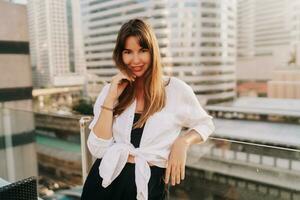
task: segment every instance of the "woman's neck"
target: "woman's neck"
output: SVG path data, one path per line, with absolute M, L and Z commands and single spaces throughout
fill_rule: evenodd
M 135 89 L 139 90 L 143 90 L 144 88 L 144 79 L 142 78 L 136 78 L 135 83 Z
M 136 96 L 138 98 L 142 97 L 144 93 L 144 79 L 142 78 L 138 78 L 135 80 L 135 84 Z

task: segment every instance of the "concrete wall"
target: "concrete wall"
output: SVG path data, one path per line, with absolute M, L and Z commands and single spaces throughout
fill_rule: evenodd
M 32 85 L 32 81 L 30 63 L 29 56 L 27 55 L 4 54 L 0 54 L 0 75 L 1 73 L 0 86 L 1 88 L 5 88 L 26 87 L 31 87 Z
M 298 66 L 298 69 L 284 70 L 278 70 L 273 73 L 273 79 L 270 81 L 268 81 L 268 97 L 275 98 L 283 98 L 300 99 L 300 69 Z
M 9 3 L 1 1 L 0 2 L 0 19 L 1 23 L 0 36 L 0 40 L 19 41 L 28 41 L 29 36 L 28 35 L 28 27 L 27 14 L 27 10 L 26 6 Z
M 237 60 L 237 67 L 236 72 L 237 76 L 237 80 L 269 80 L 272 78 L 272 74 L 275 69 L 279 67 L 286 66 L 287 63 L 290 55 L 290 47 L 288 46 L 280 46 L 277 48 L 272 50 L 272 55 L 264 56 L 256 56 L 252 57 L 244 58 L 239 57 Z
M 28 32 L 27 11 L 26 6 L 0 1 L 0 22 L 1 26 L 0 31 L 0 115 L 0 177 L 12 182 L 31 176 L 37 176 L 37 161 L 35 140 L 34 131 L 34 120 L 32 111 L 32 80 L 29 53 L 29 41 Z

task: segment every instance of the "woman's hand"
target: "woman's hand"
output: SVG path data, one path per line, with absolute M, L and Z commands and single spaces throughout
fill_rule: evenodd
M 113 100 L 114 101 L 116 101 L 120 95 L 121 95 L 124 90 L 129 83 L 134 81 L 136 77 L 134 76 L 136 75 L 128 76 L 127 73 L 120 71 L 119 73 L 112 77 L 111 84 L 109 91 L 109 98 Z
M 185 168 L 187 152 L 189 145 L 184 139 L 183 137 L 178 137 L 174 142 L 171 148 L 171 150 L 168 161 L 165 176 L 165 182 L 167 185 L 170 179 L 172 185 L 179 184 L 181 180 L 183 180 L 185 176 Z

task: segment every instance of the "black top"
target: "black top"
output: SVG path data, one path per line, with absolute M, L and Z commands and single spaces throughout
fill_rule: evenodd
M 138 148 L 140 144 L 141 138 L 143 133 L 144 125 L 140 128 L 132 129 L 131 134 L 131 143 L 135 146 L 133 147 Z M 133 123 L 137 122 L 141 115 L 140 113 L 135 113 L 134 117 L 134 121 Z

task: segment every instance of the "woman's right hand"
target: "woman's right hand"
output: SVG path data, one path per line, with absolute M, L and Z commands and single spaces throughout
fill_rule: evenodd
M 134 81 L 135 80 L 135 76 L 134 75 L 130 76 L 126 75 L 128 74 L 121 71 L 119 71 L 119 73 L 112 77 L 111 81 L 111 85 L 109 91 L 109 98 L 110 98 L 115 102 L 122 93 L 126 87 L 129 83 Z

